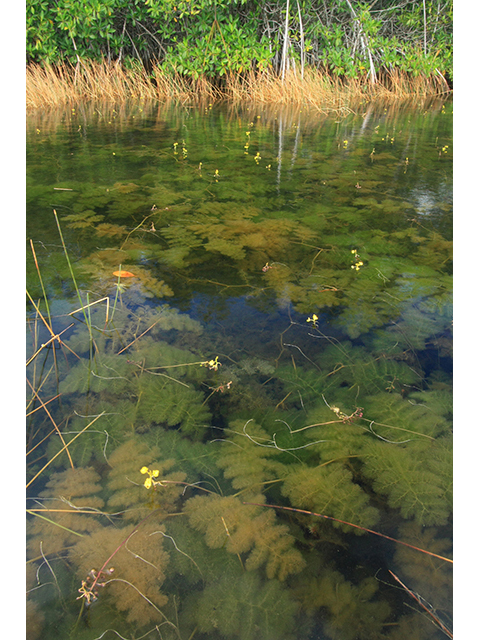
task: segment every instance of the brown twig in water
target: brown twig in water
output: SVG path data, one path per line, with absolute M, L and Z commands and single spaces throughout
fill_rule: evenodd
M 138 336 L 131 342 L 117 353 L 118 356 L 132 345 L 139 339 L 142 337 L 156 325 L 159 321 L 160 320 L 157 320 L 141 334 Z
M 391 570 L 388 571 L 403 588 L 431 617 L 438 626 L 449 638 L 453 639 L 453 635 L 451 631 L 437 618 L 429 608 L 425 606 L 422 602 Z
M 384 538 L 437 558 L 453 564 L 453 560 L 428 551 L 407 543 L 386 535 L 358 525 L 329 516 L 309 511 L 291 507 L 282 506 L 247 502 L 242 502 L 245 504 L 256 506 L 273 508 L 296 512 L 323 518 L 353 527 L 364 531 Z

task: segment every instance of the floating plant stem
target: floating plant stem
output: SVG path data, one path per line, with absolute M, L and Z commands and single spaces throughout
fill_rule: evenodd
M 250 502 L 243 502 L 243 504 L 257 506 L 269 507 L 269 508 L 286 510 L 305 514 L 323 518 L 347 525 L 384 538 L 413 549 L 453 564 L 453 560 L 428 551 L 378 532 L 372 530 L 361 526 L 329 516 L 301 509 L 291 507 L 275 505 L 254 503 Z
M 105 301 L 106 302 L 107 310 L 106 316 L 108 321 L 109 300 L 108 296 L 105 297 L 90 303 L 83 305 L 79 308 L 69 313 L 69 315 L 72 315 L 79 312 L 79 311 L 83 311 L 97 304 Z
M 44 408 L 41 406 L 39 407 L 37 407 L 31 411 L 30 411 L 26 413 L 26 417 L 28 417 L 37 411 L 41 408 Z M 48 404 L 56 399 L 60 396 L 60 394 L 56 394 L 58 395 L 54 396 L 44 403 L 44 405 Z M 32 449 L 27 452 L 27 455 L 33 451 L 33 449 Z M 39 445 L 35 445 L 35 447 Z
M 143 332 L 132 341 L 126 346 L 121 349 L 117 354 L 118 356 L 122 353 L 135 343 L 135 342 L 141 338 L 157 324 L 160 320 L 161 319 L 158 319 Z
M 34 307 L 37 313 L 40 317 L 53 338 L 55 338 L 56 337 L 51 326 L 52 325 L 47 323 L 47 322 L 41 313 L 38 307 L 30 295 L 27 289 L 26 291 L 27 295 L 30 301 Z
M 62 334 L 73 326 L 73 322 L 61 332 L 58 334 L 52 335 L 50 339 L 46 343 L 42 343 L 39 349 L 37 349 L 33 355 L 27 360 L 26 365 L 27 366 L 32 362 L 43 349 L 51 344 L 56 338 L 61 344 L 65 344 L 60 341 L 60 337 Z M 79 356 L 69 349 L 78 358 Z
M 120 279 L 121 281 L 121 274 L 120 276 L 121 270 L 121 265 L 120 263 L 119 267 L 116 286 L 116 291 L 115 296 L 112 313 L 112 320 L 115 313 L 116 308 L 119 294 L 121 290 Z

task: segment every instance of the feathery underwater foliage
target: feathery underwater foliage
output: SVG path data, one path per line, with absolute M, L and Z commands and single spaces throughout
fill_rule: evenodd
M 274 165 L 278 147 L 268 142 L 271 131 L 250 117 L 226 122 L 220 136 L 207 109 L 200 121 L 214 141 L 200 157 L 193 113 L 176 146 L 151 152 L 147 146 L 131 145 L 132 161 L 142 167 L 133 178 L 98 174 L 94 180 L 52 178 L 56 191 L 60 222 L 71 254 L 83 247 L 74 265 L 75 285 L 43 237 L 37 244 L 39 262 L 50 274 L 44 290 L 28 276 L 35 313 L 29 318 L 33 355 L 26 370 L 29 382 L 28 523 L 29 610 L 31 637 L 97 638 L 106 631 L 139 639 L 153 633 L 169 640 L 238 640 L 314 638 L 399 640 L 404 637 L 438 640 L 438 628 L 408 608 L 416 604 L 393 584 L 390 568 L 448 620 L 451 597 L 452 399 L 449 365 L 452 353 L 451 282 L 451 242 L 440 218 L 431 223 L 415 211 L 401 188 L 393 194 L 386 186 L 411 166 L 390 157 L 393 144 L 372 133 L 375 143 L 338 136 L 318 151 L 302 151 L 298 127 L 289 126 L 290 142 L 298 141 L 298 155 L 284 152 Z M 31 186 L 41 204 L 47 207 L 51 194 L 43 185 Z M 113 147 L 101 146 L 102 162 L 112 161 Z M 251 178 L 262 169 L 270 191 Z M 223 163 L 222 144 L 230 145 L 230 163 Z M 111 274 L 121 269 L 135 274 L 125 280 Z M 390 123 L 400 137 L 407 121 Z M 54 340 L 39 315 L 49 318 L 53 325 Z M 376 538 L 364 529 L 385 533 L 391 540 Z M 298 165 L 303 187 L 291 178 Z M 324 159 L 321 165 L 311 164 L 316 154 Z M 79 153 L 84 172 L 90 162 Z M 166 124 L 155 121 L 163 137 Z M 263 507 L 291 507 L 299 512 Z

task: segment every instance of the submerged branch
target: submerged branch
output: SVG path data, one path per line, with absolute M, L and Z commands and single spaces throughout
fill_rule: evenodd
M 420 598 L 412 591 L 407 587 L 404 584 L 390 569 L 389 572 L 394 578 L 413 599 L 426 611 L 429 616 L 431 616 L 435 623 L 449 638 L 453 639 L 453 635 L 449 629 L 440 621 L 438 617 L 434 615 L 430 609 L 424 605 Z
M 384 538 L 437 558 L 453 564 L 453 560 L 428 551 L 402 541 L 364 527 L 326 515 L 291 507 L 247 502 L 242 503 L 255 506 L 267 507 L 275 509 L 280 509 L 314 516 L 323 518 L 353 527 Z

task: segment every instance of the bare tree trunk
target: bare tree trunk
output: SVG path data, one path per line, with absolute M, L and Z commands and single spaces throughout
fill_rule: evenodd
M 77 81 L 77 74 L 81 64 L 81 62 L 80 58 L 78 54 L 77 48 L 74 37 L 70 33 L 70 35 L 73 45 L 75 51 L 76 59 L 77 57 L 77 62 L 75 67 L 74 82 L 75 84 Z
M 304 77 L 305 61 L 305 47 L 304 34 L 303 25 L 300 8 L 299 0 L 297 0 L 298 14 L 299 19 L 300 35 L 300 43 L 301 49 L 300 53 L 301 59 L 301 75 L 302 81 Z
M 122 45 L 121 45 L 117 61 L 117 64 L 120 65 L 122 57 L 124 44 L 123 46 L 124 39 L 124 35 L 126 27 L 126 18 L 125 18 L 122 31 L 121 38 Z
M 285 25 L 285 30 L 283 48 L 281 65 L 282 81 L 284 81 L 287 61 L 287 57 L 289 38 L 288 34 L 289 24 L 289 0 L 287 0 L 286 12 Z
M 426 0 L 423 0 L 423 8 L 424 28 L 424 54 L 426 57 L 427 53 L 427 30 L 426 9 Z
M 363 47 L 367 53 L 368 58 L 369 62 L 370 72 L 370 80 L 372 84 L 375 84 L 377 80 L 377 76 L 370 48 L 368 44 L 368 39 L 359 20 L 358 23 L 359 31 L 360 35 L 360 39 Z M 353 7 L 349 0 L 346 1 L 349 7 L 352 15 L 355 20 L 358 20 L 357 16 Z

